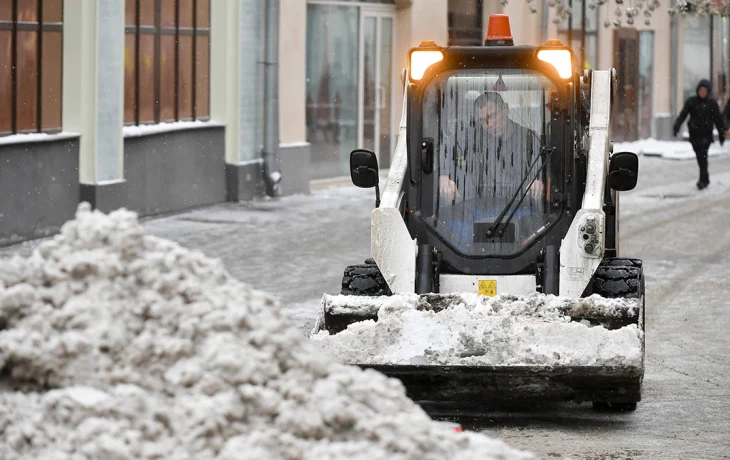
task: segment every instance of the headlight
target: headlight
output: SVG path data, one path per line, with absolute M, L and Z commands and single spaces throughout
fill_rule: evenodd
M 440 62 L 443 58 L 443 53 L 440 51 L 425 51 L 414 50 L 410 56 L 410 78 L 415 81 L 421 79 L 428 68 L 435 63 Z
M 560 77 L 564 79 L 568 79 L 573 75 L 572 66 L 572 57 L 570 51 L 566 49 L 543 49 L 538 51 L 537 58 L 552 65 L 557 70 Z

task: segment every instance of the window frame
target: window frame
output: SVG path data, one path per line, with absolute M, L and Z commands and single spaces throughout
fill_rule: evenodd
M 211 14 L 212 0 L 188 0 L 192 10 L 192 26 L 180 26 L 180 0 L 173 0 L 174 10 L 174 26 L 163 25 L 163 0 L 152 0 L 154 4 L 154 25 L 141 25 L 141 0 L 125 0 L 125 44 L 127 36 L 134 35 L 134 121 L 128 121 L 126 117 L 127 101 L 125 80 L 124 117 L 124 126 L 138 126 L 183 121 L 210 121 L 210 104 Z M 154 83 L 153 120 L 140 120 L 140 37 L 144 36 L 154 36 L 154 58 L 153 67 Z M 162 119 L 161 89 L 162 83 L 161 43 L 163 37 L 174 36 L 174 81 L 172 85 L 174 89 L 174 119 Z M 192 37 L 191 51 L 192 55 L 191 80 L 191 116 L 180 116 L 180 55 L 181 51 L 180 36 Z M 207 73 L 208 84 L 206 101 L 208 105 L 204 111 L 207 115 L 199 116 L 198 95 L 199 61 L 197 55 L 199 37 L 208 37 L 207 50 Z M 207 2 L 207 27 L 199 27 L 199 2 Z M 128 2 L 134 2 L 135 25 L 129 25 L 126 20 L 126 8 Z
M 452 8 L 453 4 L 450 0 L 448 3 L 447 12 L 448 46 L 482 46 L 484 42 L 484 27 L 483 23 L 484 5 L 484 0 L 470 0 L 474 9 L 467 12 Z M 474 15 L 474 22 L 479 27 L 469 28 L 460 28 L 456 17 L 468 17 Z
M 598 67 L 600 43 L 598 39 L 600 16 L 599 12 L 600 8 L 591 9 L 587 7 L 586 3 L 589 0 L 579 0 L 581 3 L 579 8 L 573 7 L 574 13 L 570 15 L 558 25 L 558 37 L 568 46 L 572 49 L 576 57 L 581 58 L 580 66 L 582 70 L 586 61 L 589 61 L 590 66 L 594 68 Z M 593 50 L 595 62 L 590 62 L 586 46 L 591 38 L 595 47 Z M 573 49 L 573 42 L 581 46 L 577 49 Z M 593 15 L 593 27 L 591 27 L 591 20 L 588 15 Z M 585 29 L 582 27 L 585 21 Z
M 11 75 L 10 85 L 11 89 L 10 119 L 11 123 L 10 131 L 0 131 L 0 137 L 18 134 L 26 134 L 39 133 L 56 134 L 63 131 L 63 91 L 59 92 L 59 127 L 43 128 L 43 66 L 42 62 L 43 54 L 43 40 L 44 32 L 60 33 L 62 54 L 63 52 L 63 20 L 64 12 L 63 1 L 60 5 L 61 21 L 44 21 L 43 0 L 36 0 L 35 11 L 36 21 L 18 21 L 18 13 L 20 5 L 17 0 L 11 3 L 11 20 L 0 20 L 0 31 L 11 31 L 10 40 L 11 53 L 10 57 Z M 35 32 L 37 44 L 34 51 L 36 56 L 35 69 L 36 82 L 35 93 L 36 112 L 35 117 L 36 128 L 18 130 L 18 60 L 19 56 L 18 47 L 18 32 Z M 63 86 L 63 68 L 61 65 L 60 74 L 60 90 Z

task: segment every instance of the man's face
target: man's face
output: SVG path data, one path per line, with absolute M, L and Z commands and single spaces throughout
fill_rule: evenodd
M 708 95 L 708 88 L 707 88 L 703 86 L 698 89 L 698 94 L 700 98 L 705 99 Z
M 479 111 L 480 118 L 487 129 L 492 133 L 497 135 L 501 135 L 506 125 L 506 111 L 503 105 L 493 102 L 488 102 L 485 106 L 480 108 Z

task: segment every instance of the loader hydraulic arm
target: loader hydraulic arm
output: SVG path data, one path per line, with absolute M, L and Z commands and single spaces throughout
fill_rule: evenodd
M 574 218 L 570 228 L 562 242 L 560 253 L 560 274 L 559 295 L 569 297 L 580 297 L 583 293 L 604 256 L 605 244 L 605 215 L 603 207 L 609 151 L 609 135 L 611 104 L 611 93 L 614 77 L 614 70 L 593 71 L 592 78 L 588 160 L 585 191 L 581 208 Z
M 408 164 L 407 143 L 407 91 L 408 79 L 406 74 L 402 114 L 396 146 L 387 180 L 383 189 L 382 199 L 379 206 L 371 212 L 371 254 L 393 294 L 415 293 L 416 259 L 417 245 L 411 237 L 399 209 L 404 192 L 403 188 Z

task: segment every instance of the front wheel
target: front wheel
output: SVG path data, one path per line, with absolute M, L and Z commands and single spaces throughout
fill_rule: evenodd
M 641 322 L 640 327 L 645 331 L 645 285 L 642 260 L 629 258 L 605 258 L 596 270 L 588 290 L 586 294 L 597 294 L 607 298 L 624 298 L 643 299 L 642 303 Z
M 622 258 L 605 258 L 597 268 L 587 294 L 597 294 L 607 298 L 642 299 L 641 314 L 638 319 L 640 329 L 645 330 L 645 287 L 642 261 L 638 259 Z M 637 402 L 593 401 L 593 408 L 598 411 L 615 412 L 634 412 L 637 407 Z M 640 399 L 641 380 L 643 380 L 643 371 L 642 376 L 639 380 L 636 398 Z M 644 348 L 642 340 L 642 354 Z

